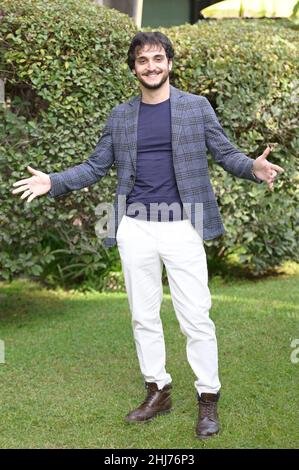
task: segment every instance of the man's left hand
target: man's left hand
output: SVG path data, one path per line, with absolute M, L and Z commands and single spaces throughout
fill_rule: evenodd
M 268 185 L 270 190 L 273 190 L 273 184 L 276 177 L 278 173 L 283 173 L 284 169 L 277 165 L 273 164 L 266 160 L 271 150 L 272 149 L 268 146 L 264 152 L 254 161 L 253 166 L 253 172 L 255 176 L 261 180 L 266 182 Z

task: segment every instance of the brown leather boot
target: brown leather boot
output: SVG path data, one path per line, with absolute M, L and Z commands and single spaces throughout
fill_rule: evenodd
M 147 395 L 145 399 L 141 405 L 129 413 L 125 418 L 126 421 L 130 423 L 139 423 L 146 422 L 153 419 L 157 416 L 171 411 L 172 406 L 171 395 L 171 384 L 167 384 L 163 389 L 159 390 L 156 383 L 144 383 L 147 390 Z
M 202 393 L 200 397 L 198 396 L 199 413 L 198 422 L 196 428 L 196 433 L 198 438 L 205 439 L 219 432 L 219 424 L 217 410 L 217 403 L 221 394 L 218 392 L 217 394 L 207 393 Z

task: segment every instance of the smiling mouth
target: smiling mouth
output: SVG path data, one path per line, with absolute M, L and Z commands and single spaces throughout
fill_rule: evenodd
M 157 73 L 144 74 L 144 76 L 148 77 L 152 77 L 160 75 L 161 72 Z

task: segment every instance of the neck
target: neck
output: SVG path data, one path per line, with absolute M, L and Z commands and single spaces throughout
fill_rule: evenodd
M 170 96 L 170 89 L 169 80 L 168 80 L 158 89 L 153 89 L 155 90 L 148 89 L 141 85 L 142 101 L 143 103 L 150 104 L 156 104 L 167 100 Z

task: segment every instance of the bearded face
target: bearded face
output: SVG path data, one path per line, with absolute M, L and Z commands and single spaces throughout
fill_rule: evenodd
M 136 55 L 134 72 L 138 80 L 142 86 L 148 89 L 158 89 L 168 80 L 172 65 L 172 61 L 167 58 L 164 48 L 162 47 L 148 45 L 141 49 Z

